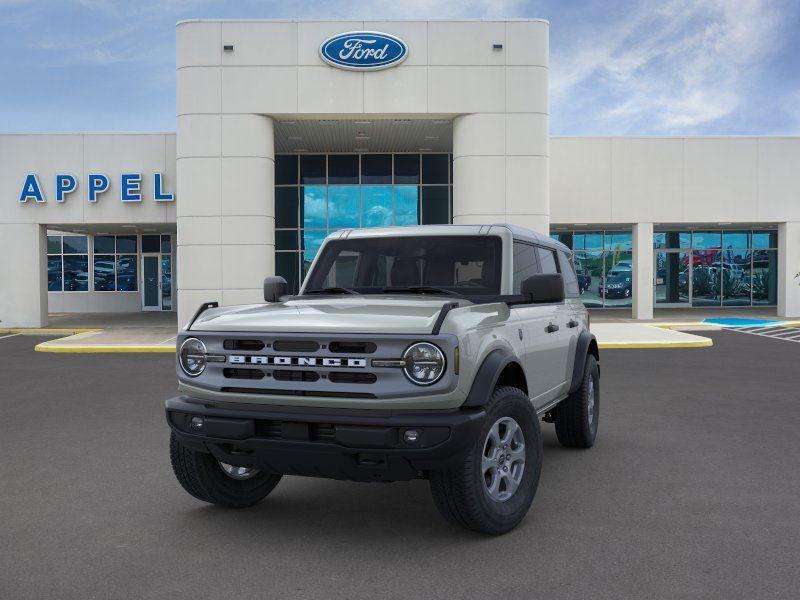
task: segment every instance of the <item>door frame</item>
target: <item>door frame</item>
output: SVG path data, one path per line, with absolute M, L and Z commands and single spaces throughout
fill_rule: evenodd
M 141 310 L 145 312 L 163 311 L 162 282 L 162 253 L 141 253 L 141 271 L 142 275 L 141 296 Z M 144 267 L 146 258 L 155 258 L 157 262 L 157 284 L 158 304 L 153 306 L 146 306 L 145 301 L 146 286 L 145 279 L 145 269 Z

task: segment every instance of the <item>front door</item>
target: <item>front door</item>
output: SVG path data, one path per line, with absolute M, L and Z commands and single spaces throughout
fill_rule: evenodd
M 161 254 L 155 254 L 151 255 L 142 255 L 142 272 L 143 276 L 142 297 L 142 307 L 144 311 L 158 311 L 162 310 L 162 303 L 161 258 Z

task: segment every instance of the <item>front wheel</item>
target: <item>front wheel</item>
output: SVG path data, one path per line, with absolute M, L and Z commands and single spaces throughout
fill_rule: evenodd
M 439 511 L 448 521 L 479 532 L 495 535 L 505 533 L 515 528 L 527 513 L 535 495 L 541 470 L 542 456 L 542 441 L 538 419 L 528 397 L 518 388 L 503 387 L 495 390 L 486 408 L 486 420 L 478 438 L 459 461 L 449 470 L 430 473 L 430 485 L 434 501 Z
M 173 471 L 181 486 L 190 494 L 199 500 L 229 508 L 242 508 L 252 506 L 259 502 L 271 492 L 281 479 L 281 475 L 265 473 L 253 468 L 236 466 L 218 461 L 212 455 L 194 450 L 183 445 L 172 432 L 170 439 L 170 455 Z

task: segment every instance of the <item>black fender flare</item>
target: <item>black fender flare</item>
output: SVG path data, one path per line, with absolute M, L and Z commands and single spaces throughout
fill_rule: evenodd
M 512 352 L 505 348 L 496 348 L 488 354 L 477 371 L 469 393 L 462 407 L 481 407 L 485 405 L 491 397 L 492 393 L 503 370 L 507 365 L 513 362 L 519 362 Z
M 569 393 L 573 393 L 580 387 L 583 377 L 587 356 L 591 353 L 599 360 L 599 355 L 598 348 L 595 336 L 585 329 L 580 334 L 577 341 L 575 353 L 574 364 Z

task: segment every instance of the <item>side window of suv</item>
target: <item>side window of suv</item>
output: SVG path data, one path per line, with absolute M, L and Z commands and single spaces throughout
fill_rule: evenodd
M 537 260 L 534 246 L 520 242 L 514 242 L 513 246 L 514 250 L 513 265 L 514 274 L 513 283 L 513 293 L 518 295 L 521 291 L 521 284 L 523 280 L 532 275 L 540 272 Z
M 560 270 L 564 278 L 565 290 L 567 295 L 572 296 L 579 296 L 580 294 L 579 286 L 576 274 L 574 270 L 572 262 L 566 253 L 562 252 L 558 252 Z
M 536 250 L 538 254 L 541 267 L 541 272 L 547 274 L 552 273 L 554 274 L 559 272 L 556 259 L 555 252 L 549 249 L 537 246 Z

